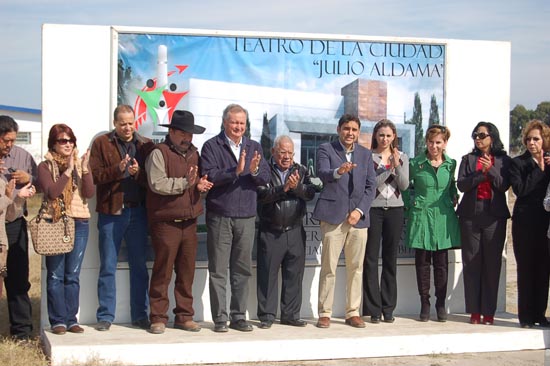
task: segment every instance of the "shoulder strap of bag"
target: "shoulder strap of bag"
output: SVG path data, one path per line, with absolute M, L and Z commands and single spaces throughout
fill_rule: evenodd
M 68 226 L 69 218 L 66 213 L 64 200 L 62 194 L 62 196 L 58 198 L 59 203 L 61 210 L 61 220 L 63 221 L 64 225 L 64 234 L 63 241 L 68 243 L 71 239 L 71 233 L 69 233 L 69 228 Z
M 68 221 L 68 217 L 66 213 L 64 198 L 62 194 L 57 200 L 61 209 L 61 219 L 64 223 L 65 229 L 66 236 L 68 231 L 67 225 Z M 53 181 L 56 182 L 60 175 L 58 166 L 54 162 L 49 160 L 45 160 L 45 161 L 52 176 Z M 48 201 L 45 194 L 43 194 L 43 198 L 41 206 L 38 212 L 37 218 L 37 222 L 43 219 L 44 215 L 48 212 Z

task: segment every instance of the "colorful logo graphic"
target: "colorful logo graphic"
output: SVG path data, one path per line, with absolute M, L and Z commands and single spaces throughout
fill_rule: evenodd
M 177 70 L 168 71 L 168 51 L 165 45 L 158 45 L 157 68 L 157 74 L 156 78 L 148 79 L 145 86 L 140 90 L 135 91 L 138 96 L 135 101 L 134 108 L 136 116 L 135 126 L 137 130 L 141 125 L 147 121 L 147 115 L 151 117 L 156 130 L 157 126 L 161 124 L 169 124 L 171 120 L 173 113 L 181 99 L 188 93 L 188 91 L 176 92 L 177 85 L 168 81 L 169 77 L 175 74 L 182 74 L 189 65 L 175 65 Z

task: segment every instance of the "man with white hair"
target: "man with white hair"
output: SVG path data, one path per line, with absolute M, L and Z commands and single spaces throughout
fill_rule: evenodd
M 292 140 L 289 136 L 283 135 L 276 138 L 272 150 L 272 157 L 269 162 L 271 173 L 270 183 L 258 187 L 258 215 L 260 219 L 258 248 L 257 249 L 257 293 L 258 305 L 257 314 L 260 321 L 260 328 L 267 329 L 271 327 L 276 316 L 278 304 L 278 273 L 281 268 L 282 280 L 282 286 L 280 307 L 281 313 L 280 320 L 281 324 L 302 327 L 308 324 L 300 318 L 302 295 L 302 284 L 305 262 L 305 231 L 303 225 L 303 219 L 307 210 L 306 203 L 314 198 L 315 190 L 306 167 L 294 161 L 294 145 Z

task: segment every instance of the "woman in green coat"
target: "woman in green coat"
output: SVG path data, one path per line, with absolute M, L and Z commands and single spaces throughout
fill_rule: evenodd
M 430 314 L 430 265 L 433 265 L 437 317 L 438 321 L 443 322 L 447 320 L 447 313 L 445 307 L 445 301 L 447 293 L 448 265 L 448 249 L 460 247 L 460 231 L 457 217 L 454 208 L 458 200 L 455 178 L 456 161 L 445 154 L 445 150 L 450 134 L 448 127 L 437 125 L 432 125 L 427 130 L 425 139 L 427 148 L 425 152 L 410 160 L 410 186 L 413 190 L 406 201 L 408 209 L 407 236 L 407 245 L 415 250 L 415 263 L 417 282 L 421 303 L 420 321 L 428 321 Z

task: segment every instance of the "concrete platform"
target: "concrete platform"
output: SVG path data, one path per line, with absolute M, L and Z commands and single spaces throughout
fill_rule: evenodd
M 255 328 L 253 332 L 245 333 L 231 330 L 227 333 L 213 333 L 213 323 L 202 323 L 202 332 L 194 333 L 168 328 L 163 335 L 154 335 L 129 325 L 114 324 L 108 332 L 97 332 L 92 325 L 86 326 L 83 334 L 54 335 L 48 330 L 43 330 L 43 338 L 47 354 L 51 357 L 51 365 L 69 365 L 93 360 L 122 365 L 170 365 L 215 363 L 337 359 L 479 352 L 490 352 L 543 349 L 550 348 L 550 330 L 539 328 L 521 329 L 515 316 L 507 313 L 497 314 L 494 326 L 469 324 L 469 315 L 450 315 L 447 323 L 432 321 L 423 323 L 416 320 L 416 316 L 398 317 L 394 323 L 367 324 L 365 329 L 356 329 L 345 325 L 343 319 L 333 319 L 330 329 L 320 329 L 314 326 L 315 322 L 312 318 L 305 328 L 296 328 L 275 323 L 270 330 Z M 254 325 L 258 325 L 258 321 L 251 321 Z

